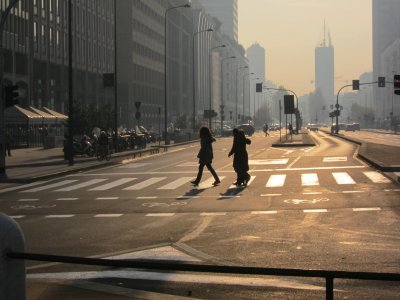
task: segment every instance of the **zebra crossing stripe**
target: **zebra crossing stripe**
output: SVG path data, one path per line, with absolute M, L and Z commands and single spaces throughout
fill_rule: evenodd
M 254 215 L 260 215 L 273 214 L 277 214 L 277 211 L 252 211 L 251 214 Z
M 144 188 L 159 182 L 166 179 L 166 177 L 154 177 L 134 185 L 123 189 L 124 190 L 140 190 Z
M 345 162 L 347 161 L 347 157 L 324 157 L 323 162 Z
M 286 175 L 271 175 L 266 185 L 266 187 L 282 187 L 284 184 L 286 177 Z
M 124 214 L 98 214 L 93 217 L 102 218 L 111 218 L 116 217 L 120 217 Z
M 309 174 L 301 174 L 301 179 L 303 187 L 304 186 L 315 186 L 319 185 L 318 177 L 316 173 L 311 173 Z
M 192 180 L 192 177 L 183 177 L 179 178 L 174 181 L 159 188 L 157 189 L 162 190 L 170 190 L 175 189 L 185 184 L 191 180 Z
M 304 213 L 326 213 L 327 211 L 327 209 L 311 209 L 307 210 L 303 210 Z
M 0 190 L 0 193 L 6 193 L 4 192 L 14 191 L 22 189 L 39 185 L 47 183 L 49 181 L 38 181 L 36 182 L 20 186 L 17 186 L 4 189 Z
M 369 179 L 375 183 L 390 183 L 391 181 L 387 178 L 378 172 L 374 171 L 369 171 L 371 172 L 363 172 L 364 176 L 365 174 Z
M 379 207 L 373 207 L 369 208 L 353 208 L 354 213 L 355 212 L 366 211 L 379 211 L 382 209 Z
M 173 216 L 176 214 L 174 213 L 150 213 L 146 214 L 146 216 L 151 217 L 164 217 Z
M 70 215 L 49 215 L 44 217 L 47 218 L 58 218 L 56 219 L 65 218 L 70 218 L 76 216 L 72 214 Z
M 192 189 L 206 189 L 211 187 L 214 185 L 212 185 L 215 180 L 213 177 L 211 177 L 209 178 L 203 182 L 200 182 L 202 183 L 198 186 L 196 186 Z M 225 179 L 226 176 L 220 176 L 219 178 L 221 182 L 224 178 Z
M 66 192 L 76 190 L 82 188 L 99 183 L 104 181 L 107 179 L 93 179 L 79 184 L 78 184 L 63 188 L 57 190 L 54 192 Z
M 332 174 L 338 184 L 342 185 L 347 184 L 355 184 L 355 182 L 349 174 L 344 172 L 337 172 Z
M 137 178 L 123 178 L 118 180 L 117 180 L 110 183 L 93 188 L 88 191 L 103 191 L 119 186 L 132 181 L 136 179 Z
M 238 186 L 234 184 L 230 185 L 229 189 L 235 189 L 233 188 L 242 189 L 246 186 Z M 247 186 L 248 186 L 253 182 L 256 177 L 257 176 L 251 176 L 250 180 L 248 181 Z
M 9 216 L 13 219 L 21 219 L 25 217 L 25 215 L 18 215 L 14 216 Z
M 57 187 L 63 186 L 69 184 L 70 184 L 77 181 L 78 180 L 66 180 L 59 182 L 35 188 L 19 192 L 22 193 L 32 193 L 40 191 L 46 190 Z

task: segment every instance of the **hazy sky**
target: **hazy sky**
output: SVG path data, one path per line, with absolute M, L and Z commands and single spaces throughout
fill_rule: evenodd
M 314 90 L 315 65 L 314 56 L 315 47 L 322 41 L 324 19 L 330 32 L 335 53 L 335 94 L 340 87 L 353 79 L 358 79 L 362 73 L 372 71 L 372 7 L 371 0 L 239 0 L 239 41 L 246 49 L 257 41 L 266 51 L 266 75 L 267 79 L 294 91 L 299 96 Z

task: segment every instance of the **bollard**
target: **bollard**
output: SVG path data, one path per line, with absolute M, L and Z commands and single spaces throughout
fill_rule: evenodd
M 9 252 L 24 252 L 24 239 L 23 234 L 18 224 L 10 217 L 4 214 L 0 213 L 0 299 L 5 299 L 22 300 L 26 299 L 26 281 L 25 264 L 24 260 L 14 259 L 7 258 L 6 254 Z

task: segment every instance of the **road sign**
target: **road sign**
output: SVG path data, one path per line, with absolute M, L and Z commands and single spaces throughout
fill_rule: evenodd
M 399 95 L 400 95 L 400 75 L 396 74 L 395 76 L 394 74 L 394 85 L 395 91 L 394 89 L 394 94 Z
M 353 80 L 352 83 L 353 90 L 359 90 L 359 80 Z

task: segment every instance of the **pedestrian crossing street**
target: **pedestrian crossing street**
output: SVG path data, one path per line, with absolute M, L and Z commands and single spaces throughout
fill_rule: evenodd
M 80 177 L 76 179 L 73 177 L 67 177 L 62 180 L 56 182 L 52 181 L 40 181 L 20 186 L 0 190 L 0 194 L 6 192 L 15 191 L 24 194 L 32 194 L 40 192 L 52 192 L 65 193 L 77 191 L 99 192 L 103 192 L 111 190 L 128 191 L 139 191 L 147 189 L 162 191 L 169 191 L 176 190 L 186 185 L 191 187 L 191 189 L 204 189 L 211 188 L 214 181 L 212 177 L 203 179 L 199 186 L 192 186 L 188 184 L 194 178 L 187 176 L 177 176 L 173 177 L 161 176 L 156 176 L 148 178 L 139 178 L 133 177 L 113 179 L 109 178 L 105 178 L 85 179 L 85 177 Z M 317 173 L 303 173 L 271 174 L 267 175 L 254 172 L 247 186 L 257 184 L 271 189 L 285 187 L 290 177 L 292 182 L 298 182 L 304 187 L 317 186 L 321 186 L 320 179 L 321 175 Z M 329 182 L 335 183 L 339 186 L 345 186 L 368 183 L 383 184 L 388 184 L 392 182 L 380 173 L 375 171 L 361 171 L 361 177 L 357 174 L 357 180 L 351 176 L 348 172 L 330 172 L 328 176 Z M 230 176 L 220 176 L 221 186 L 226 187 L 228 180 L 235 179 Z M 323 173 L 324 183 L 326 184 L 327 173 Z M 228 188 L 237 188 L 233 185 L 229 185 Z

